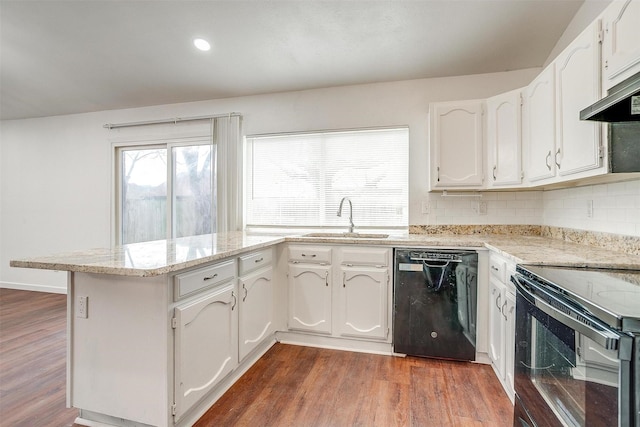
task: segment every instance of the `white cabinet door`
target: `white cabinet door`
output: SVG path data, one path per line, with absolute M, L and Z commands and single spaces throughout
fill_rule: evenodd
M 237 297 L 234 282 L 214 289 L 197 300 L 175 307 L 175 405 L 175 419 L 179 419 L 189 408 L 205 395 L 221 380 L 238 365 Z
M 505 372 L 504 342 L 505 324 L 502 312 L 504 301 L 504 296 L 505 285 L 491 277 L 489 284 L 489 356 L 499 378 L 503 381 Z
M 322 265 L 300 264 L 290 263 L 288 275 L 289 289 L 289 329 L 330 334 L 332 333 L 331 323 L 332 319 L 331 314 L 332 308 L 331 293 L 331 267 Z
M 600 99 L 600 44 L 598 40 L 600 22 L 596 21 L 576 38 L 560 55 L 556 60 L 556 95 L 557 101 L 556 108 L 557 114 L 556 131 L 556 150 L 553 157 L 558 169 L 559 175 L 564 176 L 599 168 L 601 164 L 601 126 L 598 122 L 580 120 L 578 112 Z
M 464 188 L 481 188 L 483 184 L 483 102 L 475 100 L 449 103 L 431 104 L 430 110 L 431 180 L 431 189 Z
M 269 267 L 240 278 L 239 283 L 239 296 L 240 300 L 239 309 L 239 357 L 241 361 L 272 332 L 273 318 L 273 268 Z
M 341 336 L 381 339 L 386 339 L 388 335 L 388 328 L 387 324 L 389 273 L 387 268 L 359 267 L 341 267 L 339 271 L 341 278 L 339 286 L 339 304 L 340 309 L 339 324 L 337 333 Z
M 603 15 L 603 59 L 602 63 L 603 69 L 603 86 L 606 91 L 618 83 L 640 71 L 640 0 L 616 0 L 609 5 Z
M 523 143 L 525 147 L 525 156 L 526 162 L 525 177 L 529 182 L 533 182 L 554 177 L 556 165 L 554 161 L 555 147 L 555 77 L 554 64 L 552 63 L 526 88 L 523 101 Z
M 502 311 L 505 318 L 505 358 L 505 381 L 508 395 L 513 402 L 515 394 L 514 385 L 515 341 L 515 319 L 516 297 L 514 292 L 507 291 L 505 295 L 505 302 Z
M 521 154 L 522 138 L 521 106 L 522 102 L 521 90 L 515 90 L 487 99 L 487 145 L 488 157 L 487 168 L 489 175 L 489 187 L 499 187 L 520 185 L 522 181 L 522 158 Z

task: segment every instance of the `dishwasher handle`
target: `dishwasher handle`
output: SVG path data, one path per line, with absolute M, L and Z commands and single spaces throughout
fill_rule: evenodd
M 444 265 L 446 265 L 450 262 L 454 262 L 458 263 L 463 261 L 459 259 L 445 259 L 431 258 L 415 257 L 411 257 L 410 260 L 413 261 L 420 261 L 425 263 L 428 262 L 442 262 L 447 263 Z

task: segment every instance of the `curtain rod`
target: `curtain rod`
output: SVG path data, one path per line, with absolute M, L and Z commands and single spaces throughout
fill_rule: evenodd
M 172 123 L 177 124 L 178 122 L 191 121 L 202 120 L 206 120 L 218 118 L 231 117 L 240 117 L 242 114 L 234 112 L 232 113 L 215 115 L 203 116 L 198 116 L 179 118 L 179 117 L 167 119 L 148 121 L 130 122 L 124 123 L 112 124 L 108 123 L 103 125 L 104 128 L 110 129 L 128 127 L 141 126 L 159 124 L 163 124 Z

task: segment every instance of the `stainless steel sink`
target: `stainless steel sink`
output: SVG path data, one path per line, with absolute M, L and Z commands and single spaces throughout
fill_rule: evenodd
M 355 233 L 344 232 L 340 233 L 324 232 L 315 232 L 313 233 L 309 233 L 304 235 L 304 237 L 333 238 L 352 238 L 373 239 L 377 238 L 380 239 L 388 238 L 389 234 L 369 233 Z

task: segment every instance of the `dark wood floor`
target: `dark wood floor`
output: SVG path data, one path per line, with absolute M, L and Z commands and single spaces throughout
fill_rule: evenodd
M 27 427 L 40 426 L 70 426 L 77 416 L 78 410 L 66 408 L 66 295 L 4 289 L 0 289 L 0 426 L 23 426 Z
M 242 377 L 199 421 L 196 426 L 439 426 L 511 426 L 512 407 L 489 366 L 467 363 L 414 358 L 399 358 L 277 344 Z M 66 295 L 0 289 L 0 426 L 71 426 L 78 410 L 65 408 Z
M 277 344 L 249 370 L 200 420 L 195 426 L 393 426 L 488 426 L 495 427 L 512 425 L 512 407 L 490 367 L 485 365 L 409 357 L 403 358 Z

